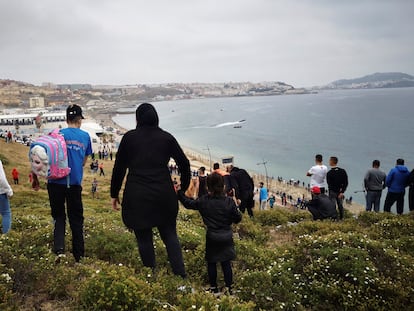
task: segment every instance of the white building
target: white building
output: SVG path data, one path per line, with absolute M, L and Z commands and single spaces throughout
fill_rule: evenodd
M 39 96 L 35 96 L 37 97 L 31 97 L 29 100 L 29 104 L 30 108 L 44 108 L 45 106 L 44 98 Z

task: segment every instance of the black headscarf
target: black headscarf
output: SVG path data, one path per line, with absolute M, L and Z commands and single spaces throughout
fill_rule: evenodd
M 143 103 L 137 107 L 136 111 L 136 115 L 137 127 L 142 126 L 153 126 L 157 127 L 159 124 L 159 120 L 158 115 L 153 105 L 152 105 L 148 103 Z

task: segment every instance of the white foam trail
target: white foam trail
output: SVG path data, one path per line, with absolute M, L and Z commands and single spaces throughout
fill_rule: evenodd
M 227 122 L 218 124 L 214 126 L 211 127 L 218 128 L 228 126 L 237 125 L 235 124 L 240 124 L 240 122 L 238 121 L 233 122 L 235 121 L 231 122 Z

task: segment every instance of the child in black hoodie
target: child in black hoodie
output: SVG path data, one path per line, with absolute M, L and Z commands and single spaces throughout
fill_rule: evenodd
M 207 177 L 207 182 L 208 194 L 201 197 L 195 200 L 186 196 L 183 190 L 178 190 L 178 195 L 179 199 L 185 208 L 199 211 L 207 228 L 206 237 L 206 252 L 205 256 L 207 263 L 208 274 L 210 286 L 209 292 L 218 293 L 220 292 L 217 285 L 217 269 L 216 264 L 220 261 L 224 277 L 225 285 L 229 294 L 231 294 L 231 288 L 233 281 L 233 274 L 231 264 L 231 260 L 235 259 L 235 251 L 233 238 L 232 223 L 240 223 L 242 216 L 233 198 L 224 196 L 224 181 L 222 176 L 217 173 L 213 173 Z

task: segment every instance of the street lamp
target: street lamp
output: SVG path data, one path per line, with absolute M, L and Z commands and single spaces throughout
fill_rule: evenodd
M 207 144 L 207 148 L 202 150 L 207 150 L 209 154 L 209 158 L 210 168 L 210 174 L 212 172 L 211 157 L 210 149 L 208 145 Z
M 256 164 L 259 165 L 263 165 L 265 169 L 266 179 L 266 185 L 267 189 L 269 189 L 268 180 L 268 176 L 266 164 L 268 162 L 263 159 L 263 161 Z

